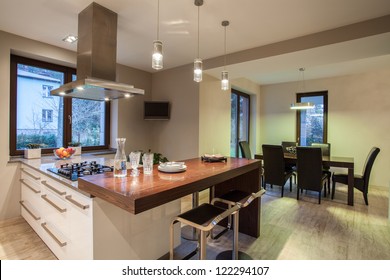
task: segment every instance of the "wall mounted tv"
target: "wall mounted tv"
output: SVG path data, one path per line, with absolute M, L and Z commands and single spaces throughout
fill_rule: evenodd
M 169 120 L 170 118 L 170 105 L 168 101 L 144 101 L 144 120 Z

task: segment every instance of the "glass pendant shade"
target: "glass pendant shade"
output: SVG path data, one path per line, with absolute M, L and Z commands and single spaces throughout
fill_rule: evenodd
M 153 49 L 152 64 L 152 68 L 158 70 L 162 69 L 163 67 L 163 61 L 162 46 L 162 42 L 158 40 L 157 40 L 153 42 Z
M 224 90 L 228 90 L 229 88 L 229 84 L 228 71 L 222 71 L 221 76 L 221 89 Z
M 201 82 L 202 80 L 202 59 L 198 58 L 197 57 L 194 61 L 194 81 L 197 82 Z

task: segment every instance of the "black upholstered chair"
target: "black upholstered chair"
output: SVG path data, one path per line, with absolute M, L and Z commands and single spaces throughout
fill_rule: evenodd
M 297 200 L 299 200 L 299 194 L 302 189 L 316 191 L 319 193 L 318 198 L 318 203 L 321 204 L 321 196 L 322 190 L 325 186 L 324 193 L 326 197 L 326 188 L 327 174 L 323 173 L 322 166 L 322 153 L 321 148 L 317 147 L 297 147 L 297 171 L 298 175 L 297 192 Z
M 369 181 L 372 168 L 375 160 L 380 151 L 380 149 L 374 146 L 369 153 L 366 159 L 363 169 L 362 175 L 354 174 L 354 187 L 362 192 L 366 205 L 368 205 L 368 199 L 367 194 L 368 196 Z M 347 185 L 348 183 L 348 174 L 334 173 L 332 177 L 332 194 L 331 198 L 334 198 L 335 191 L 335 187 L 336 183 L 339 183 Z
M 250 159 L 252 159 L 252 154 L 249 145 L 247 141 L 240 141 L 239 144 L 240 150 L 243 158 Z M 264 178 L 263 179 L 264 170 L 263 168 L 260 172 L 260 178 L 261 182 L 263 182 Z M 260 184 L 262 185 L 264 183 Z
M 250 144 L 246 141 L 240 141 L 239 144 L 240 150 L 243 158 L 250 159 L 252 159 L 252 156 L 251 151 L 249 145 Z
M 296 153 L 297 142 L 289 141 L 282 141 L 281 144 L 283 148 L 283 152 L 285 153 L 294 154 Z M 293 171 L 294 182 L 296 183 L 296 164 L 290 163 L 286 163 L 286 170 L 290 170 Z
M 329 143 L 312 143 L 311 146 L 314 147 L 320 147 L 322 152 L 322 156 L 326 156 L 330 157 L 331 153 L 331 144 Z M 323 172 L 327 174 L 328 178 L 328 182 L 327 186 L 328 190 L 328 194 L 330 194 L 330 181 L 332 176 L 332 172 L 330 171 L 330 167 L 324 167 L 323 165 Z
M 275 185 L 281 186 L 281 195 L 283 198 L 284 192 L 284 186 L 286 182 L 290 179 L 290 193 L 292 190 L 292 184 L 291 177 L 293 174 L 293 170 L 286 169 L 284 158 L 283 147 L 280 145 L 268 145 L 264 144 L 266 145 L 262 145 L 264 166 L 264 171 L 263 188 L 266 188 L 267 183 L 272 186 Z

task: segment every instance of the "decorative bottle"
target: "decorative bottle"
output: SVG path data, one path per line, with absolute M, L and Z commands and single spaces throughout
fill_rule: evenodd
M 127 174 L 127 168 L 126 166 L 127 160 L 125 152 L 125 144 L 126 138 L 118 138 L 116 139 L 117 143 L 117 149 L 114 160 L 114 177 L 125 177 Z

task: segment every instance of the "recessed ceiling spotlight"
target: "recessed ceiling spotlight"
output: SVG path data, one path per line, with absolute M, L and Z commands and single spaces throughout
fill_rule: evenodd
M 66 37 L 62 39 L 63 41 L 69 43 L 73 43 L 77 41 L 78 39 L 78 37 L 74 35 L 67 35 Z

